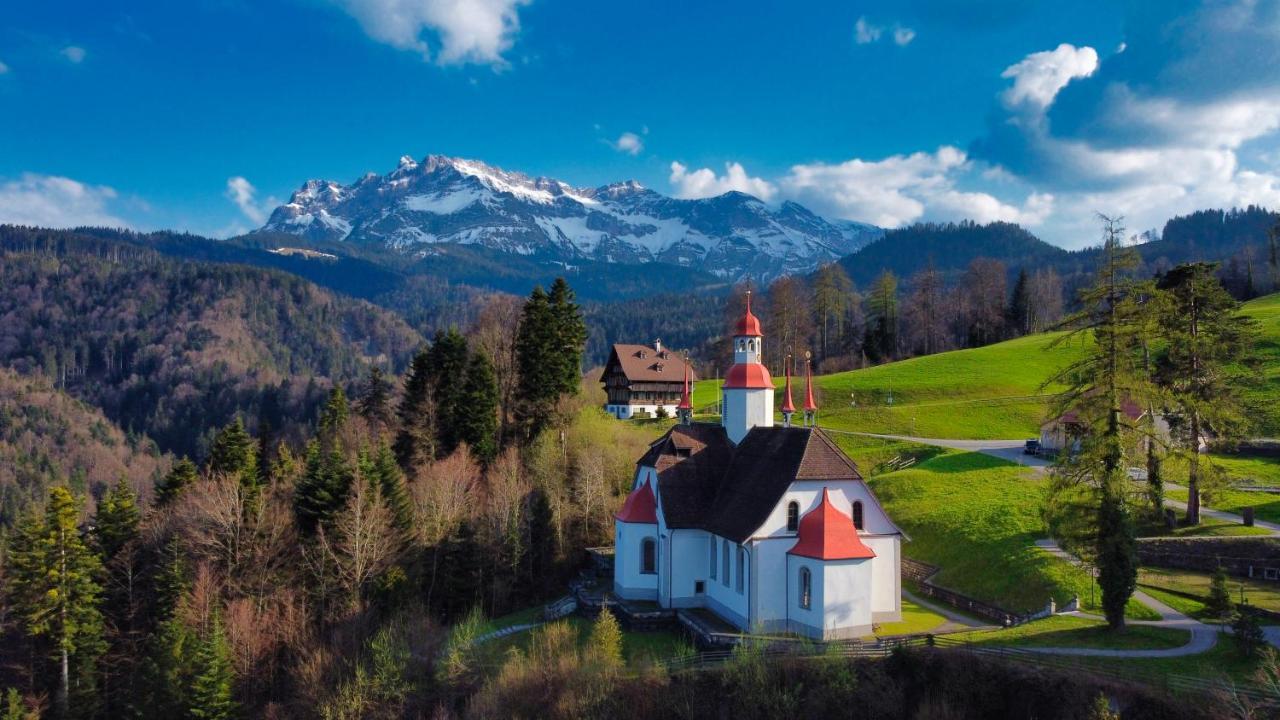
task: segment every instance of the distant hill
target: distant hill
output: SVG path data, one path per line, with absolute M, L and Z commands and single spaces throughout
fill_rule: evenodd
M 0 529 L 11 525 L 21 509 L 44 496 L 47 488 L 57 483 L 67 483 L 77 490 L 96 493 L 121 478 L 151 479 L 168 468 L 169 462 L 149 439 L 136 436 L 127 436 L 98 410 L 54 388 L 48 379 L 40 376 L 25 377 L 0 366 Z
M 398 372 L 425 339 L 394 314 L 365 302 L 337 295 L 293 275 L 246 266 L 187 262 L 167 258 L 148 248 L 102 240 L 70 232 L 0 227 L 0 325 L 0 362 L 27 375 L 42 373 L 74 396 L 99 407 L 120 427 L 150 436 L 166 451 L 200 455 L 211 433 L 241 411 L 252 426 L 260 418 L 282 433 L 292 432 L 312 421 L 315 406 L 332 383 L 354 383 L 373 363 Z

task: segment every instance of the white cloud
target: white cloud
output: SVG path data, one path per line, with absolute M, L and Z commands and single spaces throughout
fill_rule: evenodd
M 895 24 L 888 28 L 885 26 L 873 24 L 863 15 L 855 23 L 854 39 L 856 44 L 862 45 L 874 43 L 880 40 L 887 30 L 891 31 L 890 36 L 895 44 L 899 46 L 905 46 L 912 42 L 917 35 L 914 29 Z
M 80 64 L 85 58 L 87 54 L 85 49 L 78 46 L 71 45 L 64 48 L 59 52 L 70 62 L 74 64 Z
M 878 40 L 883 32 L 883 28 L 870 24 L 865 17 L 859 17 L 855 24 L 855 42 L 860 45 L 872 43 Z
M 952 220 L 971 219 L 980 222 L 1007 221 L 1033 225 L 1043 222 L 1053 208 L 1053 195 L 1033 192 L 1021 207 L 1008 204 L 985 192 L 966 191 L 956 188 L 959 177 L 970 169 L 965 152 L 945 145 L 933 153 L 919 152 L 908 155 L 896 155 L 877 161 L 854 159 L 838 164 L 818 163 L 795 165 L 781 182 L 783 194 L 811 205 L 819 211 L 840 217 L 874 223 L 883 227 L 897 227 L 922 219 Z
M 1055 50 L 1032 53 L 1019 62 L 1005 69 L 1000 77 L 1014 80 L 1014 84 L 1002 94 L 1002 100 L 1008 108 L 1029 107 L 1038 111 L 1049 107 L 1060 90 L 1074 79 L 1091 75 L 1098 67 L 1098 56 L 1095 49 L 1087 46 L 1078 47 L 1063 42 Z
M 358 21 L 371 38 L 400 49 L 416 51 L 426 59 L 433 55 L 431 44 L 424 38 L 424 34 L 432 34 L 439 50 L 434 51 L 435 60 L 442 65 L 473 63 L 506 66 L 503 54 L 511 48 L 519 28 L 518 8 L 531 0 L 334 0 Z
M 736 162 L 726 163 L 724 175 L 718 176 L 710 168 L 703 168 L 690 172 L 687 167 L 678 162 L 672 162 L 669 180 L 677 197 L 689 199 L 712 197 L 731 191 L 737 191 L 752 195 L 764 201 L 770 201 L 776 193 L 777 189 L 773 184 L 761 178 L 749 176 L 742 165 Z
M 269 197 L 259 203 L 256 198 L 257 190 L 247 179 L 241 176 L 236 176 L 228 179 L 226 183 L 225 196 L 233 202 L 248 219 L 258 225 L 263 224 L 271 212 L 279 203 L 275 197 Z
M 644 145 L 641 137 L 635 133 L 631 132 L 625 132 L 620 135 L 618 139 L 610 144 L 615 150 L 629 154 L 633 156 L 637 155 L 643 151 Z
M 108 205 L 117 199 L 117 194 L 114 189 L 104 186 L 92 186 L 64 177 L 25 173 L 18 179 L 0 183 L 0 222 L 13 224 L 60 228 L 83 226 L 127 227 L 129 223 L 111 213 Z

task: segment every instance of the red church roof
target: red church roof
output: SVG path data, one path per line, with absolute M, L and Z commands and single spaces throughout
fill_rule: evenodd
M 751 311 L 751 294 L 747 291 L 745 314 L 737 323 L 735 336 L 749 336 L 762 337 L 761 325 L 759 320 Z
M 830 503 L 828 489 L 824 487 L 821 501 L 818 507 L 803 516 L 799 524 L 797 542 L 788 554 L 825 560 L 866 559 L 876 557 L 875 553 L 862 542 L 850 516 L 840 511 Z
M 647 479 L 629 495 L 622 508 L 615 517 L 621 522 L 634 523 L 656 523 L 656 498 Z
M 772 379 L 767 369 L 764 365 L 757 363 L 740 363 L 731 366 L 727 373 L 723 387 L 727 389 L 773 389 Z
M 682 396 L 679 404 L 677 407 L 678 410 L 692 410 L 690 391 L 688 366 L 685 365 Z
M 780 411 L 786 413 L 794 413 L 795 407 L 792 398 L 792 392 L 790 366 L 785 368 L 785 378 L 786 376 L 785 386 L 784 401 Z
M 810 361 L 806 359 L 806 393 L 804 409 L 807 411 L 816 411 L 818 407 L 814 399 Z

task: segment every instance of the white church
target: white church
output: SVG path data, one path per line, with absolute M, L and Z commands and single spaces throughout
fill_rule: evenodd
M 849 458 L 815 424 L 816 407 L 808 363 L 802 426 L 792 425 L 791 373 L 787 371 L 781 426 L 774 425 L 774 384 L 761 359 L 763 337 L 760 322 L 751 312 L 749 293 L 744 316 L 738 322 L 734 339 L 735 363 L 725 376 L 722 424 L 693 423 L 687 376 L 678 412 L 681 421 L 653 444 L 638 462 L 633 488 L 616 519 L 614 593 L 622 599 L 654 601 L 664 608 L 705 608 L 744 632 L 789 632 L 823 641 L 869 635 L 876 623 L 901 620 L 901 531 L 889 518 Z

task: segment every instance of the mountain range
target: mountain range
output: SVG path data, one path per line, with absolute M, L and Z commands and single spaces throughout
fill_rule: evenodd
M 376 250 L 391 249 L 419 259 L 447 252 L 448 246 L 467 246 L 570 268 L 583 262 L 634 265 L 656 262 L 693 269 L 722 280 L 769 280 L 787 274 L 803 273 L 849 254 L 883 235 L 881 228 L 856 222 L 826 219 L 791 201 L 774 207 L 739 191 L 703 199 L 670 198 L 629 180 L 594 188 L 575 187 L 559 180 L 511 172 L 473 160 L 431 155 L 419 162 L 405 155 L 388 175 L 368 174 L 348 185 L 326 180 L 309 180 L 283 205 L 277 207 L 259 233 L 284 233 L 321 245 L 340 243 Z

